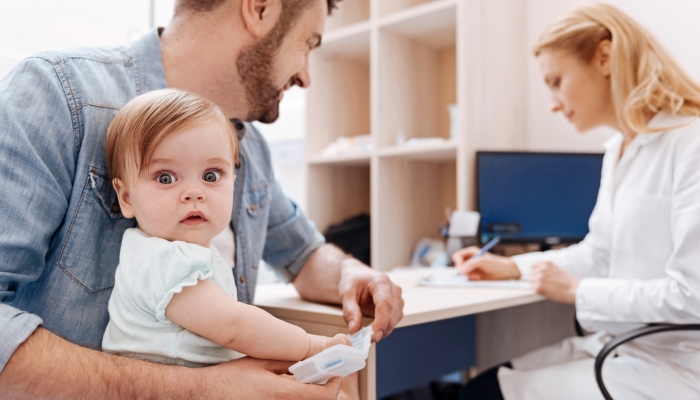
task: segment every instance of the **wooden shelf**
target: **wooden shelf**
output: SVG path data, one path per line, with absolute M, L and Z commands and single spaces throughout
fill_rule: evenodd
M 448 141 L 442 144 L 410 145 L 396 146 L 379 149 L 379 157 L 392 158 L 390 157 L 418 160 L 439 162 L 448 161 L 452 161 L 456 159 L 457 147 L 457 143 L 452 141 Z
M 370 29 L 371 25 L 369 21 L 366 21 L 339 29 L 324 35 L 322 41 L 322 46 L 319 50 L 320 53 L 326 55 L 335 55 L 352 59 L 360 60 L 367 64 L 369 63 L 370 43 Z
M 379 20 L 379 26 L 383 31 L 390 32 L 406 37 L 414 39 L 431 47 L 437 49 L 455 45 L 456 39 L 456 0 L 442 0 L 428 3 L 388 15 Z
M 370 162 L 370 153 L 366 153 L 362 154 L 357 154 L 343 155 L 327 157 L 319 156 L 310 158 L 307 162 L 311 165 L 335 165 L 358 166 L 362 165 L 369 166 Z
M 445 209 L 473 210 L 475 166 L 471 158 L 478 149 L 511 149 L 524 147 L 527 142 L 526 104 L 528 60 L 528 7 L 522 0 L 479 1 L 459 0 L 343 0 L 326 24 L 322 47 L 309 56 L 309 68 L 312 84 L 307 92 L 307 133 L 304 146 L 307 175 L 306 213 L 322 232 L 328 226 L 360 213 L 371 214 L 372 267 L 382 270 L 409 264 L 411 251 L 422 237 L 438 238 L 438 225 L 445 221 Z M 340 137 L 354 137 L 368 134 L 373 145 L 373 151 L 321 158 L 322 151 Z M 444 138 L 445 142 L 396 145 L 415 138 Z M 458 127 L 451 129 L 450 107 L 456 105 Z
M 380 17 L 395 16 L 393 15 L 408 13 L 423 14 L 425 10 L 435 6 L 436 3 L 451 2 L 456 3 L 456 0 L 378 0 L 378 12 Z

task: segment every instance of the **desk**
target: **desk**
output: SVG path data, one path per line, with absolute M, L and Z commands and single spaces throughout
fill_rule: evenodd
M 531 290 L 511 289 L 426 287 L 417 285 L 418 279 L 426 274 L 435 273 L 447 274 L 454 273 L 454 269 L 400 269 L 388 273 L 391 279 L 402 288 L 404 301 L 404 317 L 390 336 L 371 348 L 366 367 L 360 374 L 360 390 L 363 400 L 374 400 L 378 397 L 424 383 L 417 376 L 433 379 L 453 371 L 474 365 L 475 358 L 474 314 L 507 308 L 537 302 L 544 299 Z M 338 333 L 347 333 L 341 307 L 308 302 L 301 299 L 291 284 L 260 285 L 256 291 L 254 304 L 269 312 L 276 317 L 301 327 L 310 333 L 332 336 Z M 363 327 L 371 322 L 371 318 L 364 318 Z M 428 341 L 430 346 L 416 345 Z

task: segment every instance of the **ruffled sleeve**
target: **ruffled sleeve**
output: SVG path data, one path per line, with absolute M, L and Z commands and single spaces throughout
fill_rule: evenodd
M 154 315 L 158 321 L 167 323 L 171 322 L 165 315 L 166 308 L 174 295 L 181 292 L 184 287 L 196 285 L 198 281 L 211 278 L 214 274 L 212 253 L 210 249 L 197 245 L 178 241 L 170 242 L 163 239 L 148 237 L 140 232 L 130 232 L 132 240 L 125 240 L 129 246 L 128 267 L 122 270 L 123 279 L 130 284 L 125 285 L 132 291 L 131 296 L 134 300 L 135 306 L 144 309 L 150 314 Z

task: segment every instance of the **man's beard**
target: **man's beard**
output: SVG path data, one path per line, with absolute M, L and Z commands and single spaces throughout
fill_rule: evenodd
M 281 89 L 275 86 L 272 75 L 273 65 L 275 55 L 282 43 L 284 36 L 274 29 L 258 42 L 243 49 L 239 55 L 236 62 L 238 73 L 245 90 L 246 99 L 249 105 L 249 110 L 246 121 L 259 121 L 265 123 L 271 123 L 277 120 L 279 116 L 279 100 Z

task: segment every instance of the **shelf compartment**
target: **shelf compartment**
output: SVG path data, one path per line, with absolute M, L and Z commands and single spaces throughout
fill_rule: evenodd
M 370 170 L 369 165 L 353 165 L 311 164 L 308 168 L 307 213 L 310 219 L 315 222 L 319 231 L 324 232 L 330 225 L 339 223 L 344 220 L 362 213 L 370 214 Z
M 344 27 L 364 21 L 368 21 L 370 18 L 370 0 L 346 0 L 338 2 L 336 7 L 326 21 L 325 29 L 326 33 L 341 29 Z
M 318 51 L 312 52 L 310 59 L 310 73 L 312 82 L 307 95 L 307 126 L 306 155 L 308 159 L 315 159 L 320 156 L 322 150 L 341 136 L 350 137 L 370 134 L 370 82 L 369 43 L 370 39 L 369 28 L 361 28 L 350 35 L 331 36 L 328 44 L 324 44 Z
M 456 6 L 454 2 L 429 3 L 423 7 L 430 8 L 430 12 L 413 15 L 408 18 L 399 18 L 395 15 L 384 19 L 380 27 L 379 78 L 379 134 L 377 143 L 379 147 L 394 146 L 403 139 L 422 137 L 437 137 L 450 138 L 450 118 L 448 106 L 456 103 L 457 64 L 456 47 Z
M 439 163 L 432 161 L 412 160 L 393 158 L 380 158 L 378 178 L 379 202 L 376 229 L 376 239 L 372 246 L 382 250 L 373 257 L 373 267 L 385 271 L 395 267 L 409 265 L 412 251 L 417 242 L 423 237 L 438 238 L 438 225 L 446 221 L 445 208 L 456 209 L 457 187 L 456 161 L 448 161 Z
M 390 18 L 398 20 L 405 19 L 410 19 L 412 16 L 426 14 L 436 9 L 444 8 L 456 5 L 456 0 L 379 0 L 379 18 L 386 19 Z
M 389 157 L 439 162 L 455 160 L 457 151 L 457 143 L 452 141 L 448 141 L 440 144 L 413 145 L 395 146 L 382 148 L 379 152 L 379 157 L 391 158 Z

